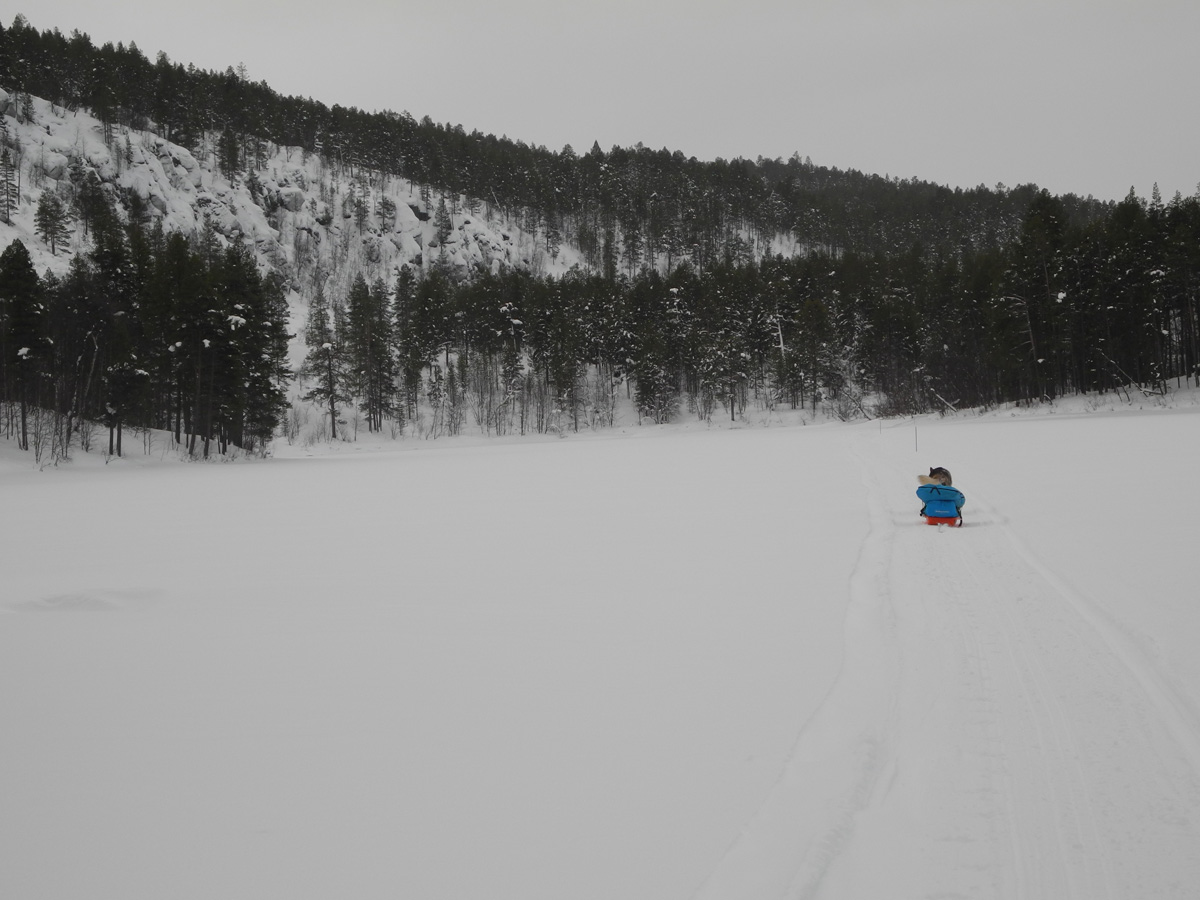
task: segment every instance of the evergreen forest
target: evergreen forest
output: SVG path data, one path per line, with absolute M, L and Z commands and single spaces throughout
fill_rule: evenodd
M 261 448 L 289 424 L 289 381 L 328 418 L 328 436 L 345 435 L 347 408 L 366 430 L 399 432 L 422 416 L 428 432 L 564 430 L 610 424 L 619 394 L 633 398 L 642 417 L 660 423 L 681 415 L 738 417 L 751 405 L 821 408 L 843 419 L 1036 401 L 1087 391 L 1157 391 L 1200 377 L 1200 197 L 1129 196 L 1117 204 L 1051 194 L 1032 185 L 965 190 L 814 165 L 808 158 L 698 161 L 678 151 L 625 148 L 556 151 L 389 111 L 369 112 L 282 95 L 234 70 L 206 72 L 159 57 L 152 63 L 133 44 L 95 47 L 85 34 L 35 30 L 20 17 L 0 34 L 0 86 L 17 100 L 6 116 L 21 116 L 21 98 L 40 97 L 66 109 L 88 109 L 110 129 L 152 130 L 187 148 L 207 139 L 230 178 L 254 179 L 264 144 L 301 148 L 351 170 L 407 179 L 438 195 L 487 204 L 557 244 L 575 247 L 584 263 L 556 276 L 519 268 L 462 273 L 436 264 L 401 267 L 387 279 L 354 275 L 344 296 L 310 295 L 303 333 L 308 357 L 298 373 L 287 369 L 289 281 L 259 264 L 245 245 L 223 246 L 211 232 L 167 234 L 135 197 L 105 192 L 83 176 L 38 203 L 37 236 L 53 253 L 69 228 L 86 228 L 91 249 L 73 258 L 67 276 L 38 275 L 22 242 L 14 240 L 0 256 L 0 381 L 7 434 L 22 444 L 45 442 L 64 455 L 102 423 L 114 454 L 126 427 L 165 429 L 192 454 Z M 6 127 L 0 173 L 0 216 L 7 221 L 20 199 Z

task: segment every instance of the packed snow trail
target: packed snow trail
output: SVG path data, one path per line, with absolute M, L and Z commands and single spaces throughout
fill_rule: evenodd
M 1200 884 L 1200 741 L 1186 705 L 1102 613 L 1039 560 L 986 495 L 968 488 L 967 528 L 941 531 L 918 519 L 912 453 L 888 452 L 886 434 L 860 429 L 854 445 L 872 523 L 849 581 L 844 665 L 822 708 L 805 724 L 783 775 L 701 888 L 697 898 L 803 898 L 854 900 L 883 897 L 996 898 L 1019 900 L 1084 900 L 1193 897 Z

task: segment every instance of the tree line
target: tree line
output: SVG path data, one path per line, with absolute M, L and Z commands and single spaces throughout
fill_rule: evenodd
M 194 151 L 203 134 L 218 134 L 222 169 L 230 173 L 254 168 L 265 141 L 322 155 L 344 167 L 400 177 L 450 196 L 498 206 L 552 247 L 564 242 L 579 248 L 593 270 L 633 276 L 645 265 L 667 271 L 685 259 L 701 271 L 730 254 L 742 261 L 778 252 L 780 240 L 796 252 L 903 252 L 915 243 L 969 252 L 1004 246 L 1016 236 L 1023 213 L 1037 192 L 1036 186 L 954 189 L 925 182 L 815 165 L 808 158 L 700 161 L 678 150 L 592 146 L 586 153 L 567 146 L 557 151 L 388 110 L 371 112 L 276 93 L 264 82 L 251 81 L 242 67 L 210 72 L 172 62 L 161 52 L 152 63 L 135 44 L 94 46 L 87 34 L 36 30 L 19 15 L 10 28 L 0 30 L 0 86 L 40 96 L 67 108 L 88 107 L 108 127 L 148 128 Z M 1071 221 L 1085 223 L 1104 214 L 1111 205 L 1068 195 L 1061 200 Z
M 965 254 L 915 244 L 902 254 L 816 253 L 744 263 L 729 256 L 702 272 L 685 260 L 665 275 L 647 267 L 632 278 L 574 271 L 558 279 L 514 271 L 457 282 L 436 267 L 423 277 L 404 267 L 394 285 L 357 279 L 345 298 L 316 297 L 307 327 L 309 394 L 329 415 L 328 434 L 336 434 L 346 405 L 359 405 L 372 431 L 431 410 L 425 429 L 455 431 L 472 424 L 489 433 L 575 429 L 611 423 L 617 395 L 626 391 L 643 419 L 660 423 L 681 414 L 738 417 L 750 406 L 822 409 L 841 418 L 903 414 L 1045 400 L 1087 391 L 1165 392 L 1171 379 L 1200 379 L 1200 197 L 1145 201 L 1132 194 L 1102 220 L 1073 226 L 1062 200 L 1043 192 L 1034 197 L 1010 246 Z
M 144 58 L 134 45 L 93 47 L 86 35 L 38 32 L 19 19 L 0 35 L 0 84 L 17 90 L 16 116 L 32 90 L 64 106 L 88 106 L 112 126 L 153 127 L 184 143 L 210 142 L 226 175 L 255 177 L 259 141 L 273 140 L 452 193 L 501 205 L 542 235 L 577 244 L 589 264 L 555 279 L 524 271 L 455 273 L 438 264 L 395 272 L 390 283 L 357 277 L 343 296 L 320 289 L 310 300 L 300 392 L 319 408 L 330 438 L 352 427 L 453 433 L 470 426 L 492 433 L 560 430 L 609 424 L 622 391 L 651 422 L 686 414 L 739 416 L 749 405 L 824 408 L 833 415 L 894 414 L 1045 399 L 1090 389 L 1164 391 L 1169 380 L 1197 378 L 1200 198 L 1129 197 L 1111 205 L 1033 188 L 961 191 L 814 166 L 807 159 L 703 162 L 645 148 L 555 152 L 394 113 L 369 113 L 279 95 L 233 70 L 217 73 Z M 188 237 L 146 227 L 135 195 L 117 197 L 81 171 L 72 175 L 70 210 L 38 205 L 37 232 L 54 253 L 68 213 L 85 225 L 94 249 L 73 259 L 67 275 L 38 277 L 17 241 L 0 258 L 0 388 L 8 434 L 64 450 L 94 422 L 107 423 L 113 453 L 125 425 L 166 429 L 191 453 L 262 447 L 285 418 L 287 314 L 283 282 L 260 272 L 244 246 L 223 247 L 210 230 Z M 782 236 L 795 242 L 791 254 L 770 253 Z M 5 157 L 0 202 L 10 197 Z
M 679 415 L 740 417 L 749 406 L 818 409 L 845 418 L 1044 400 L 1082 391 L 1165 391 L 1171 379 L 1198 379 L 1200 360 L 1200 197 L 1145 201 L 1132 194 L 1102 220 L 1074 226 L 1060 199 L 1043 192 L 1029 206 L 1015 242 L 1004 248 L 963 255 L 915 244 L 904 254 L 815 253 L 741 263 L 730 255 L 702 272 L 686 260 L 665 274 L 646 267 L 632 278 L 574 270 L 557 279 L 514 270 L 459 280 L 436 265 L 425 274 L 403 266 L 392 284 L 357 277 L 343 297 L 317 293 L 309 305 L 301 393 L 321 411 L 325 436 L 347 436 L 349 416 L 371 431 L 459 433 L 465 426 L 493 434 L 558 431 L 610 425 L 622 391 L 646 421 L 663 422 Z M 121 225 L 115 214 L 93 225 L 94 249 L 74 258 L 65 276 L 36 275 L 24 245 L 15 240 L 0 256 L 0 395 L 4 402 L 4 429 L 24 447 L 65 454 L 73 438 L 88 446 L 93 422 L 108 425 L 110 452 L 117 452 L 123 426 L 165 429 L 191 454 L 263 447 L 284 423 L 288 380 L 286 289 L 275 275 L 262 275 L 244 245 L 221 246 L 210 230 L 190 238 L 135 224 Z
M 25 244 L 14 239 L 0 255 L 0 427 L 7 437 L 45 462 L 68 457 L 73 444 L 91 450 L 97 425 L 108 428 L 108 453 L 120 455 L 125 428 L 157 428 L 171 433 L 176 444 L 192 455 L 205 457 L 237 446 L 250 451 L 263 448 L 276 432 L 286 409 L 288 314 L 285 286 L 277 276 L 261 274 L 252 253 L 242 243 L 223 247 L 210 229 L 191 238 L 134 223 L 125 226 L 113 212 L 92 226 L 93 249 L 73 257 L 65 275 L 37 275 Z

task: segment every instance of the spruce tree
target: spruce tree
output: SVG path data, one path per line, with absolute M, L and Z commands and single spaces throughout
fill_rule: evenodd
M 57 255 L 57 247 L 67 243 L 70 237 L 69 218 L 67 211 L 58 196 L 53 191 L 44 191 L 40 197 L 35 215 L 35 230 L 50 247 L 53 255 Z
M 439 202 L 434 219 L 437 243 L 439 247 L 443 246 L 449 238 L 453 232 L 453 224 L 444 197 Z

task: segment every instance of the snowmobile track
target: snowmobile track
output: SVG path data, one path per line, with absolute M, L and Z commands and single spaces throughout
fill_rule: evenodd
M 1035 555 L 995 504 L 967 491 L 973 527 L 941 538 L 924 523 L 913 521 L 912 475 L 861 434 L 849 447 L 860 461 L 870 525 L 847 587 L 844 663 L 824 703 L 803 726 L 784 772 L 695 896 L 699 898 L 850 898 L 878 896 L 1027 900 L 1108 900 L 1191 897 L 1199 881 L 1200 729 L 1184 703 L 1118 626 Z

